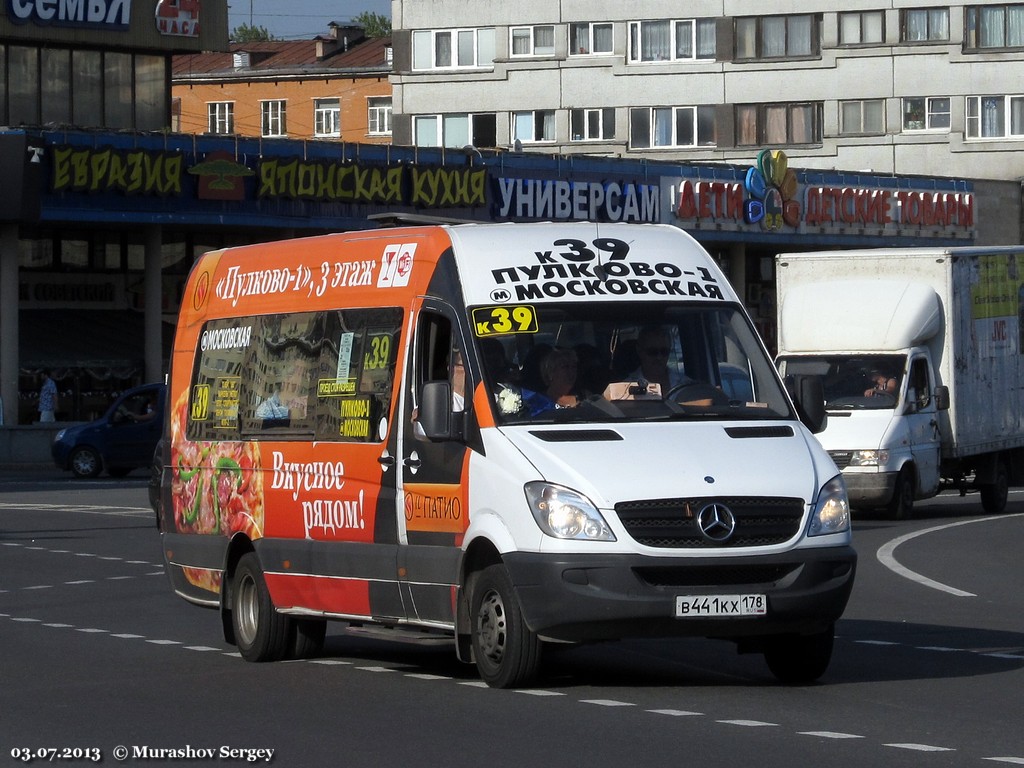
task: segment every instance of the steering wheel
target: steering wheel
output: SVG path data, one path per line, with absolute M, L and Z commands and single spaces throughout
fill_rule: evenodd
M 694 380 L 687 380 L 670 388 L 663 396 L 664 400 L 672 399 L 681 404 L 702 400 L 710 400 L 712 405 L 728 405 L 730 401 L 727 395 L 720 389 L 705 382 Z

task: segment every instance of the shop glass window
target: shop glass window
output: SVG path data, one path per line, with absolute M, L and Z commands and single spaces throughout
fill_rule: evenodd
M 103 71 L 102 56 L 100 52 L 76 50 L 72 52 L 71 86 L 73 123 L 85 127 L 101 127 L 103 123 Z
M 839 41 L 841 45 L 853 45 L 876 44 L 884 42 L 884 15 L 882 11 L 839 13 Z
M 340 119 L 341 113 L 340 98 L 323 98 L 314 100 L 314 131 L 316 137 L 340 137 L 341 133 Z
M 883 134 L 885 130 L 884 109 L 884 100 L 877 99 L 875 100 L 852 100 L 840 102 L 840 134 L 847 135 Z
M 132 68 L 133 58 L 131 54 L 123 53 L 105 52 L 103 57 L 104 107 L 104 127 L 115 130 L 129 130 L 133 128 L 133 111 Z
M 605 55 L 614 53 L 613 42 L 613 25 L 609 23 L 572 23 L 570 27 L 569 56 Z
M 950 126 L 950 99 L 946 97 L 917 97 L 902 99 L 903 119 L 903 131 L 933 131 L 948 130 Z
M 949 8 L 920 8 L 904 10 L 901 15 L 901 40 L 905 42 L 948 42 L 950 37 L 949 30 Z
M 35 125 L 39 123 L 39 101 L 40 85 L 38 49 L 22 46 L 9 46 L 8 53 L 9 123 L 15 126 L 23 124 Z
M 981 96 L 968 97 L 966 101 L 966 134 L 969 139 L 1002 138 L 1024 138 L 1024 96 L 1017 95 Z
M 138 55 L 134 57 L 135 63 L 135 93 L 134 97 L 135 131 L 154 131 L 166 128 L 168 123 L 167 112 L 169 97 L 166 86 L 166 57 L 150 55 Z
M 41 50 L 42 72 L 41 82 L 42 90 L 41 106 L 42 106 L 42 123 L 67 124 L 72 122 L 69 83 L 71 79 L 71 52 L 67 49 L 49 49 L 45 48 Z

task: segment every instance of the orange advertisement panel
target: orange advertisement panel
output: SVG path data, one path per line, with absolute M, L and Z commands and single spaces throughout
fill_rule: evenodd
M 469 524 L 468 515 L 464 492 L 464 485 L 458 484 L 424 483 L 411 483 L 407 481 L 404 485 L 404 505 L 407 530 L 412 531 L 450 533 L 464 533 Z

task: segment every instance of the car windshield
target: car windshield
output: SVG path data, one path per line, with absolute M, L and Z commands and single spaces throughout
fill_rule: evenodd
M 776 374 L 746 316 L 738 306 L 721 304 L 597 303 L 545 303 L 532 306 L 471 308 L 477 351 L 498 424 L 553 422 L 591 422 L 723 418 L 753 420 L 787 418 L 792 415 Z
M 863 409 L 891 409 L 895 407 L 901 387 L 906 359 L 904 355 L 892 354 L 847 354 L 843 355 L 795 356 L 782 357 L 779 361 L 780 372 L 785 376 L 796 375 L 814 375 L 822 378 L 827 409 L 840 410 Z

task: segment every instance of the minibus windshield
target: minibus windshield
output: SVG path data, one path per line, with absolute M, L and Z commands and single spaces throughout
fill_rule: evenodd
M 736 305 L 650 302 L 568 302 L 517 306 L 471 308 L 470 314 L 485 385 L 491 393 L 497 423 L 506 425 L 545 422 L 591 422 L 722 418 L 754 420 L 788 418 L 793 415 L 774 369 L 744 312 Z

